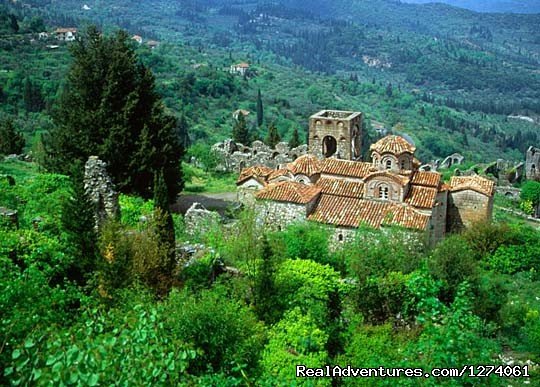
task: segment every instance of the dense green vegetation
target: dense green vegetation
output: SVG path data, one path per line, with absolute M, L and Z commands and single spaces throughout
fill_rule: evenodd
M 464 385 L 466 379 L 364 379 L 322 380 L 295 379 L 295 364 L 303 364 L 315 367 L 330 364 L 379 367 L 460 367 L 464 364 L 501 364 L 500 353 L 520 363 L 528 359 L 538 362 L 540 304 L 535 296 L 539 285 L 540 233 L 528 225 L 508 219 L 490 224 L 479 224 L 462 234 L 449 237 L 433 249 L 423 244 L 423 237 L 400 229 L 358 229 L 356 240 L 333 251 L 328 244 L 329 230 L 314 224 L 298 224 L 275 234 L 259 229 L 250 213 L 241 214 L 237 223 L 218 227 L 194 238 L 207 246 L 190 265 L 169 265 L 153 208 L 158 199 L 147 201 L 123 195 L 121 220 L 106 225 L 98 235 L 95 266 L 80 266 L 63 219 L 64 204 L 74 188 L 66 176 L 38 173 L 20 161 L 1 162 L 1 172 L 15 177 L 15 182 L 0 177 L 0 202 L 19 211 L 20 229 L 5 221 L 0 227 L 1 361 L 3 383 L 19 385 L 57 383 L 98 385 L 128 382 L 144 384 L 268 385 L 297 383 L 311 385 Z M 174 218 L 177 241 L 186 241 L 181 218 Z M 511 381 L 495 376 L 483 381 L 487 385 L 506 385 Z M 86 282 L 80 282 L 73 268 L 85 271 Z M 224 266 L 235 267 L 240 274 L 222 270 Z M 531 377 L 539 376 L 535 366 L 530 368 Z M 141 215 L 150 220 L 141 223 Z
M 514 385 L 524 381 L 493 376 L 487 379 L 295 379 L 295 364 L 317 367 L 336 364 L 363 367 L 461 367 L 465 364 L 502 364 L 501 354 L 518 364 L 531 360 L 530 376 L 539 377 L 540 345 L 539 301 L 540 237 L 538 229 L 497 207 L 493 224 L 479 224 L 430 248 L 423 235 L 397 228 L 359 229 L 354 240 L 335 249 L 328 244 L 331 230 L 314 224 L 295 224 L 280 232 L 263 230 L 249 211 L 231 214 L 230 222 L 191 235 L 180 215 L 170 213 L 169 203 L 186 182 L 185 191 L 225 192 L 234 189 L 235 176 L 212 171 L 218 161 L 209 150 L 211 143 L 232 136 L 243 142 L 261 138 L 271 145 L 282 139 L 296 146 L 305 139 L 307 116 L 323 108 L 366 111 L 364 147 L 377 137 L 379 125 L 413 138 L 424 162 L 459 150 L 472 163 L 503 157 L 520 160 L 525 147 L 538 140 L 539 89 L 537 15 L 481 15 L 440 5 L 414 6 L 386 0 L 267 3 L 253 0 L 223 1 L 88 2 L 86 9 L 71 1 L 34 0 L 22 3 L 0 2 L 0 154 L 30 153 L 35 163 L 9 158 L 0 162 L 0 207 L 17 211 L 17 219 L 2 211 L 0 219 L 0 384 L 12 385 L 318 385 Z M 111 175 L 121 191 L 119 216 L 95 228 L 94 209 L 82 186 L 82 164 L 94 153 L 109 163 Z M 68 44 L 36 34 L 60 26 L 80 27 L 80 41 Z M 519 207 L 529 213 L 540 201 L 538 183 L 525 183 Z M 161 42 L 155 49 L 132 42 L 118 27 Z M 194 257 L 175 256 L 175 244 L 204 244 Z M 229 73 L 231 63 L 250 61 L 250 70 L 244 76 Z M 240 108 L 252 114 L 234 121 L 232 113 Z M 85 24 L 98 21 L 105 33 Z M 497 198 L 497 206 L 510 206 L 503 198 Z

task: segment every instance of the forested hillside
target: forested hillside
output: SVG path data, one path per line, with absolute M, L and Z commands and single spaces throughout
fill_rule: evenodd
M 440 0 L 439 2 L 448 4 L 454 6 L 468 9 L 479 12 L 499 12 L 522 13 L 540 13 L 540 4 L 534 0 Z M 432 0 L 403 0 L 403 2 L 422 4 L 436 2 Z

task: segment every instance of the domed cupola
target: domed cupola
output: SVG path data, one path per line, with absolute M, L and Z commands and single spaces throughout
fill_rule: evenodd
M 391 170 L 397 172 L 404 170 L 412 170 L 413 168 L 414 153 L 416 149 L 415 146 L 410 143 L 402 137 L 395 135 L 390 135 L 381 139 L 374 144 L 370 146 L 373 166 L 379 170 Z

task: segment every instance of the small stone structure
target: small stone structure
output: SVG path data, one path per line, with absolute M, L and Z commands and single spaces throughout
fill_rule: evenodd
M 119 209 L 118 194 L 112 181 L 106 170 L 106 163 L 95 156 L 90 156 L 85 165 L 84 182 L 84 190 L 95 207 L 95 228 L 97 229 L 105 220 L 118 217 L 119 213 Z
M 195 202 L 187 211 L 185 214 L 185 226 L 187 234 L 191 236 L 195 236 L 203 234 L 207 232 L 220 223 L 221 219 L 220 215 L 216 212 L 210 211 L 205 208 L 201 203 Z
M 525 168 L 526 172 L 526 176 L 528 180 L 533 180 L 540 181 L 540 148 L 535 148 L 537 147 L 530 146 L 526 153 L 526 164 Z
M 463 162 L 464 158 L 465 157 L 458 153 L 454 153 L 443 160 L 439 167 L 444 168 L 449 168 L 453 165 L 461 165 Z
M 249 147 L 240 143 L 236 143 L 231 139 L 212 145 L 212 150 L 217 156 L 219 160 L 217 170 L 221 171 L 238 173 L 244 168 L 257 165 L 262 165 L 271 168 L 277 168 L 282 165 L 293 161 L 300 156 L 307 153 L 307 145 L 303 145 L 291 149 L 286 142 L 279 142 L 274 149 L 271 148 L 260 141 L 254 141 Z
M 362 112 L 323 110 L 309 117 L 309 147 L 310 153 L 320 158 L 334 157 L 349 160 L 360 160 L 362 156 L 361 152 L 362 148 Z
M 19 226 L 18 213 L 16 210 L 12 210 L 4 207 L 0 207 L 0 222 L 2 223 L 11 224 L 13 227 L 18 228 Z

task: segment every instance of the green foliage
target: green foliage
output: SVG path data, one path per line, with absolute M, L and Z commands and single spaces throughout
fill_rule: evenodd
M 475 281 L 478 270 L 478 264 L 471 249 L 462 237 L 457 235 L 448 237 L 438 244 L 432 254 L 428 263 L 428 267 L 432 275 L 443 282 L 444 286 L 444 290 L 443 299 L 448 301 L 452 300 L 460 284 L 466 281 L 470 282 Z
M 21 134 L 16 131 L 13 120 L 9 119 L 6 119 L 0 122 L 0 154 L 18 154 L 22 153 L 25 143 L 25 139 Z
M 198 353 L 197 357 L 190 367 L 190 372 L 197 374 L 212 372 L 224 372 L 231 375 L 237 375 L 240 370 L 250 373 L 254 372 L 256 363 L 263 344 L 264 337 L 262 327 L 251 310 L 240 302 L 229 298 L 224 288 L 218 287 L 211 290 L 203 290 L 199 295 L 192 295 L 187 292 L 173 291 L 164 304 L 164 311 L 167 317 L 166 327 L 187 343 L 191 343 Z
M 149 385 L 161 384 L 176 385 L 185 379 L 184 373 L 195 355 L 194 351 L 164 329 L 164 315 L 158 309 L 137 304 L 132 310 L 116 314 L 114 312 L 104 313 L 98 310 L 91 310 L 85 313 L 82 321 L 69 328 L 57 331 L 53 329 L 43 332 L 36 332 L 26 339 L 23 344 L 14 349 L 11 355 L 13 364 L 5 370 L 5 374 L 13 385 L 47 385 L 51 382 L 64 385 L 81 384 L 90 386 L 103 385 L 122 385 L 126 384 Z
M 278 268 L 275 277 L 275 284 L 277 291 L 277 300 L 280 305 L 279 309 L 281 313 L 292 308 L 297 307 L 304 313 L 310 313 L 320 324 L 327 325 L 331 323 L 333 308 L 339 308 L 340 299 L 347 290 L 346 286 L 341 284 L 339 274 L 328 265 L 324 265 L 308 260 L 289 260 L 284 261 Z
M 260 88 L 259 90 L 258 88 L 256 106 L 257 120 L 257 124 L 259 127 L 262 126 L 264 118 L 263 105 Z
M 241 144 L 248 145 L 250 142 L 250 136 L 246 121 L 244 115 L 240 112 L 234 123 L 232 135 L 234 141 Z
M 284 384 L 288 385 L 331 386 L 331 380 L 325 378 L 314 380 L 307 378 L 297 379 L 295 365 L 300 364 L 310 367 L 322 367 L 328 363 L 328 355 L 325 348 L 329 337 L 317 324 L 317 319 L 312 317 L 309 313 L 303 313 L 297 307 L 288 312 L 280 322 L 273 326 L 269 333 L 269 340 L 263 351 L 261 363 L 262 371 L 262 383 L 267 385 Z
M 275 147 L 281 140 L 281 138 L 277 129 L 274 123 L 270 123 L 268 127 L 268 132 L 267 136 L 265 140 L 266 144 L 272 148 L 276 148 Z
M 201 164 L 205 172 L 213 171 L 216 167 L 220 161 L 217 154 L 213 152 L 210 146 L 199 142 L 192 145 L 188 150 L 187 155 L 190 159 L 193 158 L 196 160 L 196 163 Z M 186 182 L 191 180 L 191 176 L 185 176 Z
M 540 312 L 537 310 L 532 310 L 527 313 L 525 320 L 525 325 L 523 328 L 523 332 L 526 338 L 526 341 L 528 348 L 533 354 L 533 355 L 537 361 L 540 356 Z
M 330 253 L 328 244 L 329 238 L 329 230 L 325 227 L 319 224 L 311 222 L 303 222 L 290 225 L 285 231 L 279 234 L 281 240 L 285 247 L 284 256 L 290 259 L 302 259 L 311 260 L 315 262 L 337 266 L 336 258 Z
M 530 201 L 534 207 L 540 204 L 540 182 L 534 181 L 528 181 L 521 187 L 521 199 L 524 201 Z
M 110 37 L 101 34 L 94 26 L 72 45 L 73 62 L 68 76 L 68 80 L 55 115 L 55 126 L 46 140 L 47 166 L 53 170 L 68 173 L 71 162 L 78 160 L 84 163 L 90 155 L 96 155 L 108 163 L 109 171 L 122 192 L 134 192 L 146 197 L 151 196 L 153 175 L 162 169 L 169 192 L 169 199 L 173 199 L 182 187 L 180 161 L 183 151 L 176 133 L 176 123 L 174 118 L 165 114 L 159 97 L 154 89 L 154 78 L 151 72 L 139 62 L 126 33 L 121 31 Z
M 302 143 L 300 139 L 299 133 L 297 128 L 294 128 L 292 136 L 289 142 L 289 146 L 291 149 L 297 147 L 301 145 Z
M 141 225 L 141 218 L 148 219 L 152 215 L 154 206 L 153 200 L 145 200 L 139 197 L 120 194 L 119 197 L 119 201 L 121 216 L 121 222 L 126 225 L 133 228 L 139 228 Z
M 269 324 L 277 322 L 279 315 L 279 302 L 277 299 L 278 289 L 275 283 L 277 260 L 273 253 L 267 238 L 263 240 L 261 261 L 258 268 L 255 280 L 254 289 L 254 309 L 259 319 Z

